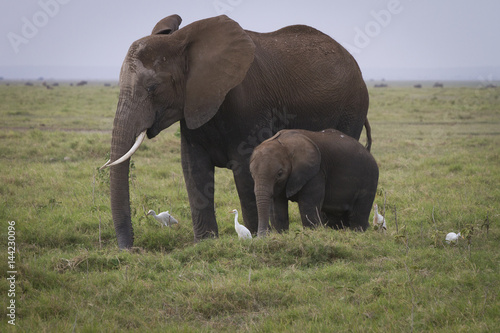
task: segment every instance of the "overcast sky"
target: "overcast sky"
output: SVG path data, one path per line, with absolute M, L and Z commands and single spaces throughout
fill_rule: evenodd
M 95 78 L 117 79 L 120 66 L 131 43 L 135 40 L 149 34 L 157 21 L 170 14 L 179 14 L 183 20 L 181 27 L 197 20 L 225 13 L 246 29 L 261 32 L 269 32 L 290 24 L 306 24 L 325 32 L 346 47 L 358 61 L 366 79 L 380 79 L 385 73 L 387 78 L 419 78 L 426 73 L 455 72 L 460 79 L 464 75 L 471 79 L 487 78 L 498 80 L 496 68 L 500 68 L 500 1 L 494 0 L 304 0 L 185 0 L 181 1 L 153 0 L 134 1 L 130 0 L 54 0 L 8 1 L 3 0 L 0 6 L 0 75 L 6 78 L 43 76 L 63 79 L 65 75 L 80 75 L 84 78 Z M 81 67 L 79 71 L 75 69 L 57 70 L 58 66 Z

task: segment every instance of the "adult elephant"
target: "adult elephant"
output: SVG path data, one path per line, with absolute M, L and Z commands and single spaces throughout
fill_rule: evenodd
M 180 16 L 174 15 L 161 20 L 153 30 L 153 34 L 138 40 L 132 44 L 123 63 L 120 76 L 120 93 L 112 133 L 110 175 L 112 215 L 120 249 L 133 246 L 133 230 L 131 221 L 128 174 L 130 157 L 146 135 L 151 139 L 175 122 L 180 121 L 181 135 L 181 160 L 190 204 L 195 240 L 219 235 L 214 208 L 214 167 L 232 168 L 241 204 L 244 223 L 253 233 L 257 232 L 258 220 L 253 181 L 249 169 L 249 159 L 254 147 L 283 128 L 298 128 L 312 130 L 335 128 L 359 140 L 363 126 L 367 121 L 368 93 L 359 68 L 353 57 L 340 45 L 328 36 L 308 26 L 290 26 L 271 33 L 260 33 L 244 30 L 235 22 L 224 15 L 197 21 L 179 30 Z

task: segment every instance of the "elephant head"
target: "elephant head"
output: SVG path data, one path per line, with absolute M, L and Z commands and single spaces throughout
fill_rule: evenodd
M 258 211 L 258 235 L 262 236 L 267 233 L 270 211 L 270 207 L 273 197 L 284 194 L 288 198 L 293 196 L 314 176 L 320 171 L 321 153 L 316 144 L 298 131 L 289 130 L 285 132 L 281 131 L 274 136 L 260 144 L 254 151 L 251 157 L 250 164 L 250 170 L 255 183 L 254 193 L 255 192 Z
M 120 93 L 113 127 L 110 160 L 105 166 L 111 166 L 110 177 L 111 205 L 114 225 L 120 248 L 130 248 L 133 243 L 133 234 L 130 209 L 128 176 L 129 170 L 129 158 L 139 146 L 144 137 L 153 138 L 161 131 L 179 120 L 185 120 L 188 129 L 196 129 L 208 122 L 217 112 L 227 93 L 243 80 L 253 60 L 255 44 L 240 26 L 226 16 L 220 16 L 195 22 L 177 31 L 181 18 L 175 14 L 162 20 L 153 28 L 153 34 L 136 41 L 131 45 L 122 66 L 120 76 Z

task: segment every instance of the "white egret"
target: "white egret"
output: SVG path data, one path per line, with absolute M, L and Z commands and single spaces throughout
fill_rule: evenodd
M 456 243 L 461 236 L 463 238 L 460 233 L 460 231 L 458 234 L 453 232 L 451 232 L 447 234 L 445 239 L 448 244 L 452 243 Z
M 378 206 L 376 203 L 374 206 L 374 212 L 373 223 L 374 227 L 378 227 L 380 229 L 387 230 L 386 222 L 384 217 L 380 214 L 378 212 Z
M 230 212 L 230 213 L 235 215 L 234 224 L 235 222 L 235 229 L 239 237 L 239 239 L 251 239 L 252 237 L 251 232 L 243 225 L 239 224 L 238 219 L 238 211 L 235 209 Z
M 163 225 L 169 227 L 173 224 L 178 224 L 178 222 L 173 216 L 169 214 L 169 211 L 163 212 L 157 215 L 156 214 L 154 210 L 149 210 L 147 214 L 147 215 L 151 215 L 159 222 Z

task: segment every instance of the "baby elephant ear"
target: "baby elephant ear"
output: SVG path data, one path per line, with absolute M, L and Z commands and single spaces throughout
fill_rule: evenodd
M 286 135 L 282 135 L 279 140 L 288 150 L 290 154 L 292 169 L 286 185 L 286 194 L 288 198 L 294 195 L 310 180 L 320 171 L 321 154 L 317 145 L 310 139 L 304 135 L 293 131 L 291 131 Z
M 158 22 L 153 29 L 151 35 L 162 34 L 170 34 L 178 30 L 179 27 L 182 21 L 181 17 L 177 14 L 166 17 Z

